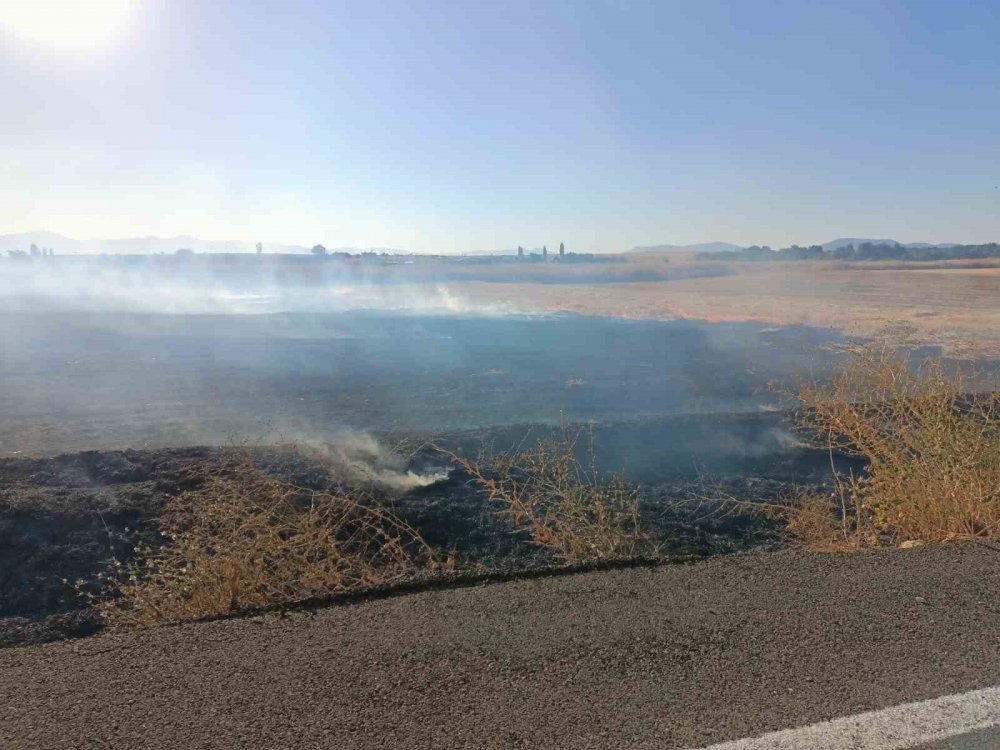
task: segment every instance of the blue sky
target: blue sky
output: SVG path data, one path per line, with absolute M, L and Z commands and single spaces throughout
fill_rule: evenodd
M 115 25 L 81 34 L 79 23 L 4 17 L 17 0 L 0 0 L 0 233 L 44 228 L 80 238 L 191 233 L 205 238 L 457 252 L 564 243 L 578 251 L 616 251 L 640 244 L 724 241 L 779 244 L 819 242 L 845 235 L 933 241 L 1000 241 L 1000 3 L 926 2 L 537 2 L 263 2 L 215 0 L 99 0 L 104 7 L 127 2 Z

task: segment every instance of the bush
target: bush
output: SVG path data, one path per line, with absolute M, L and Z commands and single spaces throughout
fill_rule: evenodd
M 790 529 L 808 546 L 854 548 L 906 542 L 936 542 L 959 539 L 997 538 L 1000 534 L 1000 393 L 977 391 L 974 374 L 934 356 L 915 361 L 905 353 L 878 344 L 853 349 L 829 383 L 801 385 L 798 395 L 803 407 L 798 425 L 827 448 L 864 459 L 866 472 L 836 477 L 838 490 L 833 501 L 815 497 L 792 505 L 787 514 Z
M 368 497 L 341 492 L 307 490 L 258 470 L 248 456 L 238 451 L 227 457 L 220 468 L 213 469 L 201 486 L 169 500 L 161 520 L 163 546 L 140 546 L 133 564 L 119 567 L 109 580 L 113 596 L 99 605 L 107 621 L 135 626 L 145 626 L 227 614 L 243 610 L 291 604 L 307 598 L 359 587 L 393 582 L 442 565 L 434 552 L 412 528 Z
M 532 449 L 499 454 L 486 461 L 475 461 L 452 455 L 453 459 L 487 495 L 498 512 L 511 523 L 515 532 L 526 533 L 533 544 L 548 550 L 560 561 L 571 564 L 597 560 L 632 558 L 657 551 L 648 534 L 644 532 L 640 517 L 640 494 L 618 473 L 603 481 L 596 470 L 592 446 L 589 466 L 583 465 L 575 454 L 579 433 L 574 434 L 565 428 L 559 440 L 539 440 Z

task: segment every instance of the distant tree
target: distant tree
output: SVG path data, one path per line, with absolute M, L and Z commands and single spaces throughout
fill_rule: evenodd
M 327 255 L 327 250 L 322 244 L 317 244 L 311 248 L 310 253 L 317 256 L 323 256 Z
M 30 256 L 38 256 L 41 254 L 38 246 L 33 242 L 30 246 Z
M 779 257 L 779 253 L 772 250 L 771 246 L 766 246 L 753 245 L 738 250 L 734 250 L 715 252 L 700 252 L 695 256 L 700 260 L 711 260 L 715 261 L 734 260 L 771 260 Z
M 547 258 L 547 246 L 543 245 L 542 254 L 542 258 L 545 259 Z
M 792 244 L 790 247 L 780 249 L 777 253 L 779 257 L 786 259 L 799 260 L 804 260 L 821 258 L 825 255 L 822 246 L 815 245 L 804 247 Z
M 256 244 L 256 254 L 259 254 L 258 255 L 263 253 L 263 248 L 262 243 L 258 242 Z
M 903 246 L 896 243 L 877 243 L 865 242 L 858 245 L 855 252 L 855 258 L 862 260 L 892 260 L 901 259 L 907 257 L 907 250 Z
M 559 254 L 562 258 L 565 254 L 565 248 L 564 243 L 561 242 L 559 248 Z
M 517 253 L 519 258 L 523 258 L 524 256 L 524 250 L 522 246 L 518 246 L 517 250 L 518 252 Z
M 933 261 L 951 259 L 976 259 L 1000 257 L 1000 244 L 993 242 L 980 245 L 944 245 L 906 246 L 894 241 L 882 242 L 847 243 L 826 252 L 820 245 L 803 246 L 793 245 L 773 252 L 769 246 L 752 246 L 732 251 L 698 254 L 699 259 L 720 261 L 727 260 L 771 260 L 775 259 L 800 260 L 831 258 L 842 260 L 869 261 L 901 260 L 922 261 Z
M 195 254 L 193 249 L 189 248 L 180 248 L 175 251 L 175 255 L 187 257 L 188 256 L 192 256 Z

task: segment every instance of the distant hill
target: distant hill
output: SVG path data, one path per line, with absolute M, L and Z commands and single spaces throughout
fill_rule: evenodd
M 255 251 L 255 243 L 240 241 L 208 241 L 187 235 L 164 238 L 154 236 L 90 241 L 83 244 L 82 252 L 91 253 L 130 254 L 139 254 L 172 253 L 181 248 L 190 249 L 197 253 L 242 253 Z M 285 252 L 284 246 L 275 246 L 271 251 Z M 305 248 L 294 251 L 300 252 Z
M 40 229 L 39 231 L 0 235 L 0 255 L 15 250 L 27 251 L 33 243 L 40 248 L 51 248 L 58 254 L 172 254 L 183 247 L 198 253 L 255 253 L 256 242 L 237 240 L 205 240 L 189 235 L 166 237 L 151 236 L 127 238 L 80 240 Z M 726 242 L 710 242 L 688 245 L 663 244 L 652 246 L 637 246 L 625 252 L 633 254 L 670 253 L 677 252 L 713 253 L 742 250 L 742 246 Z M 908 248 L 951 248 L 956 243 L 902 243 L 895 240 L 843 237 L 825 243 L 821 246 L 828 252 L 849 244 L 856 246 L 865 243 L 902 245 Z M 309 247 L 265 242 L 263 246 L 265 253 L 309 253 Z M 356 253 L 368 250 L 393 254 L 404 254 L 402 250 L 383 248 L 328 248 L 329 252 L 347 252 Z M 491 252 L 472 252 L 468 255 L 516 255 L 516 249 Z M 525 252 L 540 252 L 542 248 L 526 248 Z
M 63 254 L 78 253 L 82 245 L 80 241 L 55 233 L 44 231 L 36 231 L 17 234 L 0 235 L 0 254 L 9 251 L 21 250 L 27 251 L 33 243 L 40 248 L 51 248 L 57 253 Z
M 823 250 L 829 252 L 850 244 L 856 247 L 863 243 L 901 245 L 908 248 L 929 248 L 938 247 L 945 248 L 955 246 L 956 243 L 940 243 L 936 244 L 916 242 L 912 243 L 904 243 L 891 239 L 851 238 L 839 238 L 822 244 Z
M 154 236 L 131 238 L 80 240 L 41 230 L 14 234 L 0 235 L 0 253 L 15 250 L 27 251 L 33 243 L 40 248 L 51 248 L 57 254 L 151 254 L 163 253 L 170 254 L 182 248 L 190 249 L 197 253 L 255 253 L 256 242 L 233 240 L 204 240 L 188 235 L 163 238 Z M 310 249 L 304 246 L 270 243 L 265 242 L 262 249 L 269 253 L 306 253 Z
M 675 245 L 667 244 L 652 246 L 637 246 L 628 251 L 628 253 L 688 252 L 718 252 L 738 250 L 743 246 L 725 242 L 711 242 L 707 243 L 686 245 Z

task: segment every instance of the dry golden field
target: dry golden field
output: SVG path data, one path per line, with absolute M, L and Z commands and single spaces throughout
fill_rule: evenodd
M 983 357 L 1000 357 L 1000 263 L 994 261 L 896 262 L 781 261 L 750 263 L 722 263 L 729 275 L 631 283 L 563 284 L 463 282 L 452 290 L 479 303 L 506 304 L 523 310 L 570 311 L 584 314 L 667 320 L 683 318 L 719 321 L 756 320 L 777 324 L 801 324 L 839 329 L 850 335 L 883 336 L 942 346 L 947 353 Z M 692 262 L 688 257 L 670 260 L 675 267 Z

